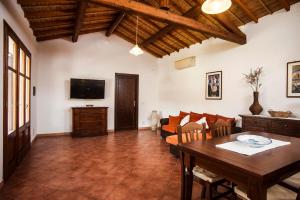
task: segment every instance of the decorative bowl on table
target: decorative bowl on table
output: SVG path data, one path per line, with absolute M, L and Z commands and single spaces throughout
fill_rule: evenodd
M 254 135 L 241 135 L 237 137 L 237 140 L 242 143 L 249 145 L 251 147 L 258 148 L 268 145 L 272 143 L 272 140 L 268 138 L 262 136 Z
M 268 112 L 271 116 L 272 117 L 276 117 L 287 118 L 291 116 L 292 114 L 292 112 L 290 111 L 277 111 L 269 110 Z

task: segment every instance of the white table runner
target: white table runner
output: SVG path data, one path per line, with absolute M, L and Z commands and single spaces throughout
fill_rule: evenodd
M 292 143 L 288 142 L 272 139 L 272 143 L 263 147 L 258 148 L 250 147 L 249 145 L 242 143 L 238 141 L 235 141 L 222 144 L 216 145 L 216 147 L 231 151 L 249 156 L 266 151 L 272 149 L 283 146 L 291 144 Z

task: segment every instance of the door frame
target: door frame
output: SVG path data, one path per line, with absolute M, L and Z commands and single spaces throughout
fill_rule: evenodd
M 115 73 L 115 100 L 114 117 L 114 131 L 118 131 L 123 130 L 118 127 L 117 118 L 118 117 L 117 108 L 118 90 L 117 91 L 118 82 L 119 78 L 123 77 L 127 77 L 134 78 L 136 82 L 136 88 L 135 95 L 136 93 L 135 100 L 136 104 L 135 105 L 135 130 L 138 130 L 138 125 L 139 107 L 139 75 L 137 74 L 133 74 L 119 73 Z
M 7 156 L 8 146 L 8 124 L 7 126 L 8 120 L 8 72 L 9 68 L 7 64 L 8 62 L 7 58 L 8 50 L 8 37 L 11 37 L 16 43 L 18 47 L 17 52 L 17 59 L 16 61 L 17 69 L 15 69 L 16 73 L 16 104 L 17 102 L 16 111 L 16 129 L 14 133 L 16 134 L 16 140 L 15 152 L 17 152 L 17 156 L 14 162 L 16 166 L 20 163 L 22 159 L 31 146 L 31 131 L 30 133 L 31 124 L 31 67 L 32 60 L 31 53 L 25 45 L 10 26 L 4 19 L 3 21 L 3 115 L 3 175 L 3 179 L 5 183 L 11 174 L 13 173 L 14 169 L 10 169 Z M 19 49 L 23 50 L 25 54 L 25 59 L 27 55 L 30 60 L 30 69 L 29 74 L 30 74 L 29 78 L 30 82 L 29 91 L 29 120 L 30 121 L 26 122 L 26 118 L 25 103 L 24 104 L 24 123 L 22 127 L 19 127 L 19 100 L 20 102 L 19 95 L 19 80 L 20 76 L 19 63 Z M 26 131 L 29 127 L 28 134 L 28 145 L 25 149 L 19 150 L 19 136 L 20 130 Z M 26 101 L 26 83 L 27 77 L 23 75 L 24 81 L 24 101 Z M 26 75 L 26 67 L 24 73 Z

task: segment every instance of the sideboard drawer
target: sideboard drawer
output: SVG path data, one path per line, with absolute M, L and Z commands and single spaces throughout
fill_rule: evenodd
M 105 115 L 98 113 L 80 113 L 79 115 L 80 121 L 92 121 L 103 120 L 105 119 Z
M 295 137 L 300 137 L 300 121 L 299 119 L 287 118 L 286 119 L 282 118 L 276 118 L 261 116 L 240 115 L 242 118 L 242 123 L 243 131 L 253 131 L 268 132 L 283 135 Z
M 245 118 L 244 121 L 245 125 L 249 127 L 258 127 L 256 128 L 260 127 L 265 129 L 266 128 L 269 126 L 269 120 L 265 119 L 261 119 L 249 118 Z
M 275 132 L 279 134 L 286 135 L 290 135 L 288 134 L 291 130 L 291 125 L 285 121 L 283 120 L 275 120 L 271 122 L 270 129 L 273 132 Z

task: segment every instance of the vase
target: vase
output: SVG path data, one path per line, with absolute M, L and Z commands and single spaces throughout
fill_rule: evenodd
M 151 118 L 151 127 L 152 131 L 156 131 L 157 129 L 158 118 L 158 114 L 157 111 L 153 110 L 155 111 L 152 111 Z
M 253 92 L 253 96 L 254 100 L 252 105 L 249 107 L 250 113 L 251 111 L 252 115 L 259 115 L 263 110 L 262 106 L 260 105 L 258 100 L 259 96 L 259 92 Z

